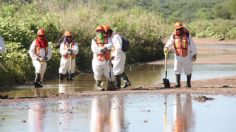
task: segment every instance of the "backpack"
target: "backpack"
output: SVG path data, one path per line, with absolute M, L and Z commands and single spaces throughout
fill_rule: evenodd
M 123 52 L 127 52 L 128 51 L 130 47 L 130 43 L 128 39 L 127 39 L 122 36 L 121 35 L 122 43 L 122 50 Z

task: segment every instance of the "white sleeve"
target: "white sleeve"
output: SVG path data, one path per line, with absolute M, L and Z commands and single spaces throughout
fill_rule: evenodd
M 122 48 L 122 40 L 120 36 L 116 35 L 115 35 L 113 39 L 111 40 L 113 40 L 113 44 L 114 46 L 117 50 L 121 50 Z
M 111 38 L 108 39 L 108 44 L 105 45 L 108 50 L 111 50 L 113 46 L 113 43 L 111 42 L 113 42 Z
M 96 54 L 102 54 L 101 50 L 102 48 L 103 47 L 99 47 L 95 41 L 94 38 L 91 43 L 91 48 L 93 53 Z
M 190 34 L 189 36 L 190 50 L 192 55 L 197 54 L 197 49 L 195 44 Z
M 79 53 L 79 50 L 78 43 L 75 43 L 74 47 L 72 48 L 73 52 L 74 55 L 75 53 L 75 55 Z
M 165 46 L 166 47 L 169 49 L 172 48 L 172 47 L 174 43 L 173 33 L 169 38 Z
M 67 54 L 67 49 L 64 48 L 64 43 L 61 43 L 60 46 L 60 53 L 62 56 Z
M 0 35 L 0 53 L 3 53 L 5 50 L 4 41 L 2 37 Z
M 28 52 L 29 53 L 31 58 L 33 59 L 31 60 L 35 60 L 39 57 L 35 54 L 35 39 L 32 43 Z
M 47 56 L 47 60 L 50 60 L 52 55 L 52 52 L 50 46 L 48 46 L 48 52 L 46 58 Z

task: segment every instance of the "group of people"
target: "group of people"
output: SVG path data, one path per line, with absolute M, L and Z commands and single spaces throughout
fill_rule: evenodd
M 117 33 L 113 32 L 113 30 L 107 25 L 105 26 L 99 26 L 95 29 L 96 35 L 92 40 L 91 45 L 91 49 L 93 53 L 92 65 L 92 69 L 94 74 L 94 78 L 96 82 L 96 90 L 102 91 L 106 89 L 108 90 L 118 90 L 121 88 L 125 88 L 131 85 L 131 84 L 124 70 L 125 66 L 126 56 L 125 52 L 122 49 L 122 37 Z M 174 69 L 176 76 L 176 83 L 175 87 L 181 87 L 180 81 L 180 77 L 183 70 L 187 77 L 187 87 L 191 87 L 191 80 L 193 61 L 195 61 L 197 56 L 197 52 L 196 47 L 189 32 L 183 25 L 181 22 L 176 22 L 174 31 L 171 35 L 164 48 L 164 53 L 168 54 L 172 47 L 174 48 L 175 58 L 174 65 Z M 42 83 L 44 75 L 47 65 L 47 61 L 51 59 L 52 54 L 46 38 L 46 33 L 44 29 L 39 29 L 37 32 L 37 37 L 32 43 L 29 50 L 30 57 L 32 58 L 32 62 L 35 69 L 35 78 L 34 85 L 36 88 L 43 87 Z M 60 45 L 60 50 L 61 58 L 59 72 L 59 82 L 63 81 L 66 76 L 68 80 L 73 80 L 75 72 L 76 63 L 75 59 L 77 54 L 79 53 L 79 49 L 78 44 L 73 37 L 72 33 L 69 31 L 65 31 L 63 41 Z M 108 86 L 111 87 L 104 88 L 102 80 L 103 75 L 105 76 L 108 81 Z M 0 39 L 0 53 L 4 52 L 4 42 L 1 36 Z M 121 81 L 123 80 L 123 84 L 121 87 Z
M 30 57 L 32 58 L 32 62 L 34 67 L 35 67 L 35 79 L 34 84 L 35 88 L 38 88 L 43 87 L 42 83 L 43 79 L 46 69 L 47 65 L 47 61 L 51 59 L 52 53 L 51 55 L 51 50 L 48 44 L 48 42 L 46 38 L 46 33 L 44 29 L 39 29 L 37 32 L 37 37 L 32 43 L 29 50 Z M 75 58 L 79 51 L 78 45 L 75 41 L 73 37 L 71 32 L 67 31 L 66 30 L 64 34 L 64 38 L 60 46 L 60 50 L 61 58 L 59 72 L 59 82 L 63 81 L 64 77 L 67 76 L 67 80 L 73 80 L 76 64 Z
M 125 66 L 126 56 L 124 51 L 122 51 L 122 40 L 120 34 L 114 33 L 112 29 L 108 26 L 98 26 L 95 30 L 96 34 L 95 38 L 91 41 L 91 49 L 93 53 L 92 68 L 94 74 L 94 78 L 96 82 L 96 90 L 102 91 L 106 89 L 108 90 L 117 90 L 122 87 L 124 88 L 130 86 L 131 84 L 129 80 L 124 71 Z M 48 47 L 48 42 L 46 38 L 46 33 L 44 29 L 39 29 L 37 33 L 37 37 L 32 43 L 30 47 L 29 53 L 32 60 L 33 65 L 35 68 L 35 79 L 34 84 L 35 88 L 43 87 L 42 83 L 44 75 L 47 65 L 47 61 L 51 59 L 51 50 L 49 46 Z M 60 45 L 60 50 L 61 58 L 59 72 L 59 82 L 63 81 L 64 78 L 67 77 L 67 80 L 73 80 L 75 71 L 76 63 L 75 59 L 79 51 L 78 43 L 74 39 L 72 33 L 68 31 L 65 31 L 63 41 Z M 102 79 L 103 75 L 105 76 L 108 81 L 108 87 L 106 88 L 103 85 Z M 123 84 L 121 87 L 121 79 L 123 80 Z

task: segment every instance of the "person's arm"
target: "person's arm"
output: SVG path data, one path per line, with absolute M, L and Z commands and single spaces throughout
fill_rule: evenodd
M 104 49 L 103 47 L 99 47 L 95 41 L 94 38 L 91 43 L 91 48 L 93 53 L 96 54 L 101 54 L 104 52 L 100 52 Z
M 73 48 L 72 49 L 74 55 L 75 53 L 75 55 L 79 53 L 79 50 L 78 43 L 75 43 Z
M 6 52 L 5 51 L 4 41 L 2 37 L 0 35 L 0 53 Z
M 190 47 L 190 52 L 192 56 L 192 60 L 195 61 L 197 58 L 197 49 L 195 44 L 190 34 L 189 36 L 189 41 L 190 45 L 189 43 Z
M 46 61 L 50 60 L 52 56 L 51 48 L 48 46 L 48 52 L 46 58 L 47 58 Z
M 174 43 L 173 33 L 169 38 L 165 46 L 164 47 L 164 54 L 168 54 L 169 50 L 170 50 Z
M 192 55 L 198 54 L 197 53 L 197 49 L 195 44 L 190 34 L 189 36 L 190 47 L 191 51 Z
M 29 50 L 29 54 L 32 59 L 33 60 L 35 60 L 39 59 L 39 55 L 38 57 L 35 53 L 35 45 L 36 47 L 35 42 L 34 40 L 31 45 Z
M 67 55 L 67 50 L 64 45 L 64 43 L 63 41 L 60 45 L 60 53 L 62 56 Z
M 110 37 L 108 40 L 108 44 L 105 45 L 105 47 L 109 50 L 111 50 L 113 46 L 112 39 Z
M 114 47 L 118 50 L 122 50 L 122 38 L 119 36 L 115 36 L 113 39 L 113 43 Z

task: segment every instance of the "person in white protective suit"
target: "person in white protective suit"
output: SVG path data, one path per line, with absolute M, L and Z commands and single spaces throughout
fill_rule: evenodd
M 45 35 L 46 35 L 45 30 L 43 29 L 39 29 L 37 33 L 37 37 L 32 43 L 29 50 L 30 57 L 31 57 L 33 65 L 35 68 L 35 74 L 36 74 L 34 83 L 35 87 L 36 88 L 43 87 L 42 83 L 43 79 L 46 69 L 47 65 L 47 61 L 50 60 L 51 56 L 51 50 L 49 46 L 48 47 L 48 42 Z
M 103 74 L 108 80 L 114 80 L 114 76 L 109 66 L 110 56 L 110 51 L 112 47 L 112 44 L 104 34 L 105 32 L 103 26 L 98 26 L 95 31 L 96 31 L 96 37 L 92 40 L 91 47 L 93 54 L 92 65 L 92 69 L 94 73 L 94 78 L 96 82 L 96 90 L 102 91 L 105 90 L 102 86 L 102 78 Z
M 5 51 L 4 40 L 0 35 L 0 54 L 4 53 Z M 3 99 L 7 98 L 9 96 L 7 95 L 3 96 L 1 95 L 0 94 L 0 98 Z M 2 66 L 1 61 L 0 64 L 0 69 L 3 68 L 5 69 L 6 68 Z M 7 71 L 7 70 L 6 69 L 6 71 Z
M 114 47 L 112 51 L 112 56 L 114 57 L 112 61 L 113 67 L 113 71 L 115 78 L 115 85 L 117 89 L 124 88 L 125 88 L 131 85 L 130 81 L 129 80 L 124 71 L 126 59 L 126 55 L 125 52 L 122 51 L 122 39 L 120 35 L 115 33 L 113 33 L 112 28 L 111 30 L 110 26 L 104 26 L 105 31 L 107 35 L 111 40 Z M 123 79 L 125 85 L 121 86 L 121 78 Z
M 191 78 L 193 66 L 193 61 L 195 61 L 197 57 L 197 50 L 192 38 L 189 32 L 183 25 L 181 22 L 176 22 L 175 25 L 175 30 L 171 35 L 164 48 L 164 53 L 168 54 L 169 50 L 173 45 L 174 49 L 175 56 L 174 65 L 174 71 L 176 75 L 176 83 L 175 87 L 181 87 L 180 81 L 182 70 L 183 70 L 187 77 L 187 83 L 186 87 L 191 87 Z
M 0 54 L 4 52 L 5 50 L 4 41 L 2 37 L 0 35 Z
M 67 30 L 64 34 L 64 40 L 60 45 L 60 53 L 62 57 L 61 58 L 59 72 L 59 82 L 63 80 L 66 74 L 68 75 L 67 78 L 67 80 L 73 80 L 75 71 L 76 63 L 76 55 L 77 55 L 79 51 L 78 42 L 77 44 L 73 38 L 72 33 L 68 31 Z

